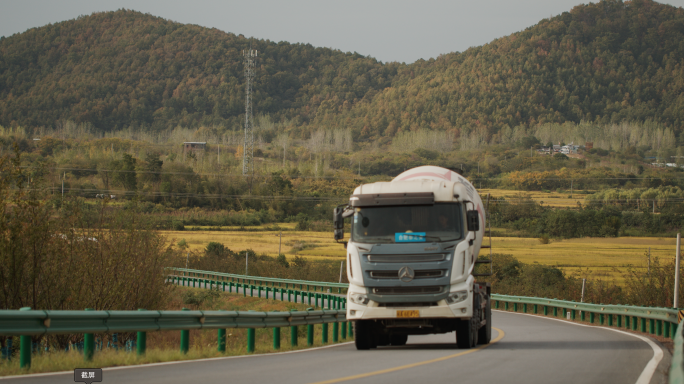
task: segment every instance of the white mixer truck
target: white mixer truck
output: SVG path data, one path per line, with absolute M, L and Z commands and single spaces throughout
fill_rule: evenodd
M 474 265 L 484 260 L 478 260 L 484 234 L 485 212 L 480 196 L 470 182 L 455 172 L 435 166 L 421 166 L 404 172 L 389 182 L 379 182 L 357 186 L 348 204 L 336 208 L 334 212 L 334 237 L 338 241 L 344 238 L 344 218 L 351 218 L 351 232 L 349 241 L 344 243 L 347 255 L 347 275 L 350 283 L 347 295 L 347 319 L 355 322 L 355 343 L 357 349 L 364 350 L 386 345 L 406 345 L 408 335 L 419 335 L 455 332 L 458 348 L 471 348 L 478 344 L 488 344 L 491 339 L 491 321 L 490 284 L 475 281 Z

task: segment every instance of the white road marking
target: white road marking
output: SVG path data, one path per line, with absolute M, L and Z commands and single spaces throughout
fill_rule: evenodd
M 599 328 L 616 332 L 631 336 L 640 339 L 648 344 L 652 348 L 654 353 L 652 357 L 645 367 L 635 384 L 649 384 L 658 366 L 664 355 L 662 349 L 649 338 L 609 327 L 581 324 L 563 319 L 550 318 L 548 317 L 531 314 L 505 311 L 492 309 L 492 311 L 514 314 L 532 316 L 536 318 L 559 321 L 565 323 L 585 327 Z

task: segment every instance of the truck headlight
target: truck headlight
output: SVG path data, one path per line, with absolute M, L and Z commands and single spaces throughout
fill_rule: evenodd
M 369 303 L 369 299 L 367 295 L 359 293 L 350 293 L 349 297 L 351 301 L 357 304 L 363 305 L 367 305 Z
M 463 301 L 467 299 L 468 297 L 468 293 L 467 289 L 462 291 L 458 291 L 450 294 L 446 299 L 446 301 L 450 304 L 455 304 Z

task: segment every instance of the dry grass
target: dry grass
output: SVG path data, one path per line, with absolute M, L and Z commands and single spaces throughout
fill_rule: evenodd
M 512 190 L 488 189 L 481 189 L 477 191 L 485 202 L 488 193 L 490 193 L 492 198 L 518 199 L 522 195 L 526 195 L 536 202 L 543 202 L 543 206 L 556 207 L 577 207 L 579 203 L 584 204 L 584 199 L 586 195 L 583 194 L 573 193 L 570 199 L 570 191 L 560 192 L 562 193 L 552 192 L 530 191 L 529 192 Z
M 589 268 L 589 276 L 593 278 L 600 278 L 620 284 L 624 282 L 623 274 L 630 267 L 645 271 L 647 267 L 647 258 L 646 253 L 651 247 L 651 259 L 658 257 L 663 261 L 673 260 L 675 255 L 676 239 L 650 238 L 638 237 L 604 238 L 586 238 L 559 240 L 552 239 L 550 243 L 545 245 L 535 238 L 497 237 L 492 238 L 493 252 L 513 255 L 522 262 L 530 264 L 535 263 L 546 265 L 558 266 L 568 274 L 579 273 L 579 269 L 584 269 L 582 275 L 586 275 Z
M 127 352 L 123 350 L 106 349 L 95 352 L 94 359 L 90 362 L 84 362 L 82 351 L 54 351 L 36 354 L 32 358 L 31 368 L 22 370 L 19 366 L 19 357 L 15 355 L 11 361 L 0 360 L 0 376 L 47 372 L 71 371 L 76 368 L 98 368 L 206 358 L 242 355 L 248 354 L 246 349 L 247 329 L 227 329 L 226 353 L 217 352 L 217 330 L 190 330 L 190 348 L 187 354 L 180 353 L 180 331 L 149 332 L 147 336 L 147 353 L 143 356 L 139 356 L 134 352 Z M 237 294 L 221 293 L 219 297 L 201 308 L 207 310 L 241 310 L 272 311 L 305 310 L 309 305 L 246 297 Z M 256 329 L 255 354 L 273 353 L 273 328 Z M 294 347 L 290 345 L 290 328 L 281 328 L 281 347 L 279 351 L 285 351 L 309 348 L 306 344 L 306 326 L 300 326 L 298 330 L 298 346 Z M 196 288 L 177 287 L 167 310 L 177 310 L 183 307 L 181 296 L 182 292 Z M 313 347 L 322 346 L 322 325 L 316 325 Z M 332 343 L 332 324 L 329 324 L 328 341 Z M 15 337 L 14 344 L 19 345 L 18 337 Z M 96 338 L 107 335 L 96 335 Z
M 236 251 L 251 249 L 259 254 L 263 253 L 275 257 L 279 254 L 280 231 L 260 231 L 256 232 L 238 231 L 162 231 L 165 235 L 177 242 L 181 239 L 185 239 L 191 250 L 203 250 L 211 242 L 218 242 L 223 244 L 231 250 Z M 342 258 L 346 255 L 343 245 L 335 242 L 331 231 L 329 232 L 292 231 L 283 231 L 281 252 L 287 255 L 297 255 L 312 258 Z M 294 251 L 295 245 L 303 242 L 314 247 Z

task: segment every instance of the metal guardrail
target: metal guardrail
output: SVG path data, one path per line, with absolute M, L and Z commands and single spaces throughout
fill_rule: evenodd
M 277 299 L 277 295 L 280 294 L 280 300 L 303 304 L 308 298 L 308 304 L 316 307 L 325 308 L 327 302 L 327 309 L 335 310 L 346 308 L 346 297 L 333 294 L 313 292 L 273 286 L 271 287 L 262 285 L 248 284 L 247 282 L 237 283 L 230 281 L 193 277 L 184 277 L 176 275 L 168 275 L 166 280 L 174 284 L 195 288 L 203 288 L 214 289 L 215 286 L 220 291 L 232 293 L 234 288 L 237 294 L 241 288 L 244 296 L 247 296 L 247 291 L 251 297 L 261 297 L 264 290 L 268 299 L 268 293 L 272 292 L 274 300 Z M 258 281 L 259 277 L 255 277 L 255 279 L 245 279 L 253 282 Z M 216 276 L 209 274 L 210 277 L 216 278 Z
M 670 369 L 669 374 L 669 384 L 679 384 L 684 383 L 684 325 L 683 327 L 684 321 L 680 322 L 680 323 L 674 339 L 674 352 L 672 357 Z
M 280 349 L 280 327 L 291 327 L 291 346 L 298 345 L 298 326 L 307 325 L 307 345 L 314 345 L 314 324 L 322 324 L 322 344 L 328 343 L 329 323 L 333 323 L 332 338 L 334 343 L 353 335 L 352 323 L 346 321 L 346 310 L 317 310 L 282 312 L 228 311 L 192 311 L 188 310 L 176 311 L 150 311 L 146 310 L 130 311 L 66 311 L 34 310 L 23 308 L 19 310 L 0 310 L 0 336 L 20 336 L 20 367 L 29 367 L 31 363 L 32 336 L 63 334 L 84 334 L 84 357 L 87 361 L 92 359 L 94 352 L 94 333 L 137 332 L 137 352 L 140 356 L 146 352 L 146 333 L 150 331 L 162 331 L 181 330 L 181 352 L 187 353 L 189 349 L 189 329 L 218 329 L 218 352 L 226 352 L 226 328 L 247 328 L 247 352 L 255 351 L 255 328 L 273 328 L 273 349 Z
M 252 284 L 265 286 L 269 284 L 275 288 L 276 283 L 280 287 L 290 288 L 291 285 L 294 290 L 298 285 L 301 291 L 309 291 L 313 288 L 314 291 L 321 289 L 321 290 L 330 289 L 331 293 L 335 288 L 339 294 L 348 288 L 348 283 L 336 283 L 315 281 L 297 280 L 274 278 L 253 276 L 227 273 L 180 268 L 166 268 L 168 270 L 177 272 L 181 277 L 204 278 L 209 278 L 216 281 L 224 281 L 251 285 Z
M 520 310 L 526 313 L 542 313 L 547 316 L 551 310 L 554 316 L 559 317 L 559 309 L 565 319 L 569 315 L 571 320 L 576 320 L 578 315 L 580 320 L 603 325 L 622 327 L 661 336 L 674 338 L 678 323 L 678 310 L 673 308 L 643 307 L 623 305 L 582 303 L 564 300 L 492 294 L 493 308 L 500 309 L 500 303 L 504 304 L 504 309 L 508 310 L 511 305 L 516 312 Z M 331 283 L 271 278 L 178 268 L 170 269 L 195 279 L 200 276 L 214 278 L 216 282 L 227 281 L 239 281 L 257 284 L 261 286 L 275 285 L 298 286 L 304 291 L 310 291 L 311 287 L 315 289 L 320 288 L 337 288 L 339 292 L 348 287 L 346 283 Z M 311 305 L 311 297 L 308 301 Z
M 586 303 L 553 299 L 513 296 L 492 294 L 493 308 L 511 310 L 518 312 L 539 314 L 540 312 L 548 316 L 551 310 L 554 317 L 561 317 L 575 321 L 579 315 L 579 320 L 602 325 L 621 327 L 633 330 L 638 330 L 656 335 L 674 338 L 678 325 L 678 310 L 673 308 L 643 307 L 623 305 L 610 305 Z

